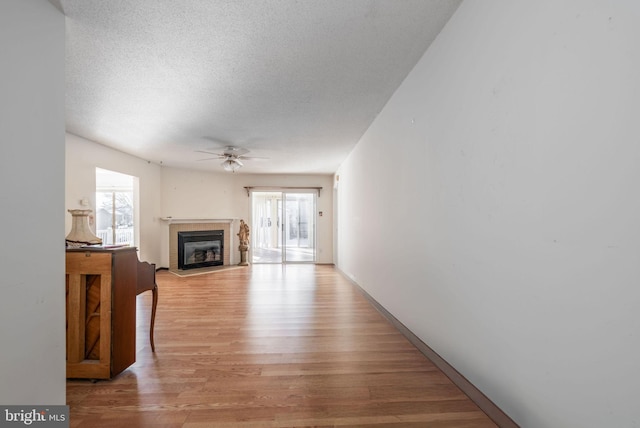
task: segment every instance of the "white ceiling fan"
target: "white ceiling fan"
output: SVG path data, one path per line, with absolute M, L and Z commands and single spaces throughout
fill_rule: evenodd
M 218 159 L 223 159 L 221 166 L 227 171 L 234 172 L 244 165 L 242 160 L 267 159 L 260 157 L 253 157 L 245 156 L 249 151 L 248 149 L 232 146 L 226 146 L 222 152 L 223 153 L 218 153 L 202 150 L 198 150 L 195 152 L 203 153 L 211 155 L 215 155 L 215 157 L 200 159 L 200 161 L 204 161 Z

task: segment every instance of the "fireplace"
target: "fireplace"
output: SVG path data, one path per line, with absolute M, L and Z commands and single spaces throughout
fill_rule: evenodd
M 224 235 L 223 242 L 223 266 L 228 266 L 237 263 L 237 258 L 234 249 L 234 237 L 236 237 L 237 230 L 234 230 L 234 225 L 239 220 L 231 219 L 184 218 L 167 218 L 161 219 L 166 226 L 163 230 L 163 247 L 168 250 L 164 258 L 164 264 L 168 266 L 169 270 L 175 273 L 189 271 L 184 271 L 178 267 L 178 232 L 207 231 L 222 230 Z
M 200 230 L 198 231 L 188 231 L 178 232 L 178 269 L 184 270 L 188 269 L 222 265 L 224 264 L 224 230 Z

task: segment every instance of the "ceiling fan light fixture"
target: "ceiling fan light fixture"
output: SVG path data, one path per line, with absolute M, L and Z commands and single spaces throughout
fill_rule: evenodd
M 225 159 L 221 164 L 223 168 L 227 171 L 232 172 L 234 172 L 244 165 L 241 161 L 236 158 L 228 157 L 230 158 Z

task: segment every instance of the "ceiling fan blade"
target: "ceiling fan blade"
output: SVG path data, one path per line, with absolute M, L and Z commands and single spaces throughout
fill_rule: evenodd
M 195 152 L 208 154 L 213 155 L 224 157 L 225 155 L 221 153 L 216 153 L 209 151 L 200 150 L 196 150 Z
M 214 160 L 223 159 L 226 157 L 222 157 L 218 156 L 218 157 L 207 158 L 201 159 L 196 160 L 198 161 L 205 161 Z
M 240 159 L 245 160 L 267 160 L 270 158 L 264 157 L 246 156 L 239 156 Z

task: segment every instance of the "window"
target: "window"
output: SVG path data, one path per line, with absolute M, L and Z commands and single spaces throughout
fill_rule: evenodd
M 96 235 L 102 239 L 104 245 L 135 245 L 135 238 L 136 222 L 134 185 L 136 181 L 136 177 L 107 170 L 96 168 Z

